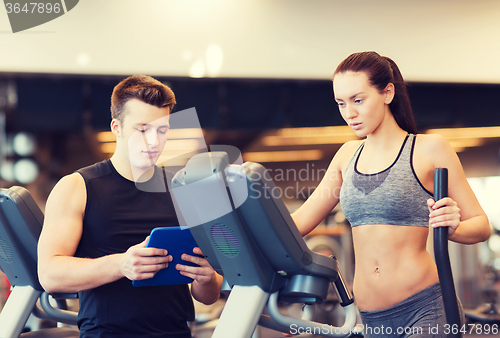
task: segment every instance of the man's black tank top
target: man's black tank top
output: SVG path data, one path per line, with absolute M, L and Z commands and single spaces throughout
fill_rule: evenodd
M 125 252 L 128 248 L 143 241 L 155 227 L 172 226 L 179 225 L 169 192 L 165 192 L 166 184 L 162 170 L 156 167 L 154 178 L 137 186 L 135 182 L 127 180 L 118 173 L 109 159 L 77 171 L 86 181 L 87 199 L 83 223 L 83 233 L 75 257 L 96 258 L 107 255 Z M 89 290 L 79 292 L 80 309 L 78 317 L 78 325 L 81 333 L 80 337 L 175 337 L 184 338 L 191 337 L 186 321 L 194 319 L 194 309 L 188 285 L 134 287 L 129 279 L 123 278 L 114 282 Z M 164 192 L 147 192 L 157 190 Z

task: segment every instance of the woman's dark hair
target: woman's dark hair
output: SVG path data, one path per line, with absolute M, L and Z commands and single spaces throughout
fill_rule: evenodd
M 143 75 L 135 75 L 125 79 L 115 86 L 111 98 L 111 117 L 123 123 L 125 104 L 132 99 L 137 99 L 145 103 L 158 107 L 158 108 L 169 107 L 171 112 L 176 102 L 174 93 L 170 88 L 159 81 L 151 77 Z
M 418 133 L 405 83 L 403 77 L 394 61 L 387 57 L 384 57 L 373 51 L 350 54 L 345 60 L 341 62 L 335 71 L 334 76 L 339 73 L 343 73 L 348 71 L 357 72 L 366 72 L 371 85 L 376 88 L 381 94 L 389 83 L 393 83 L 395 90 L 395 95 L 392 101 L 389 105 L 391 112 L 399 126 L 404 130 L 410 133 Z

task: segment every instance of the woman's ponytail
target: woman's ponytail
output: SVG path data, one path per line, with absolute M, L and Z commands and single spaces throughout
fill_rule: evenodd
M 412 109 L 409 97 L 407 91 L 405 82 L 399 69 L 395 62 L 391 59 L 387 57 L 383 57 L 389 62 L 393 75 L 393 81 L 391 81 L 395 87 L 395 95 L 393 101 L 389 105 L 391 111 L 396 121 L 401 128 L 408 132 L 415 134 L 418 132 L 414 118 Z

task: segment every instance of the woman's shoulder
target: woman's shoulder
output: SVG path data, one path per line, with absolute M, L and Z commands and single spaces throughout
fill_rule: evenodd
M 433 151 L 433 152 L 437 151 L 450 150 L 451 146 L 445 137 L 439 134 L 419 134 L 416 136 L 415 147 L 428 151 Z
M 344 170 L 356 152 L 357 149 L 363 144 L 364 140 L 352 140 L 343 144 L 336 153 L 331 163 L 331 165 L 337 168 L 342 171 Z
M 363 139 L 359 140 L 351 140 L 344 143 L 339 150 L 340 153 L 340 151 L 347 152 L 353 152 L 353 153 L 363 144 L 365 140 Z
M 455 159 L 457 155 L 455 151 L 451 145 L 445 137 L 439 134 L 418 134 L 416 138 L 415 145 L 415 154 L 432 161 L 435 165 L 442 164 L 446 164 L 450 159 Z
M 348 141 L 341 146 L 337 152 L 336 156 L 338 156 L 342 158 L 346 158 L 350 159 L 364 142 L 364 140 L 350 140 L 352 141 Z

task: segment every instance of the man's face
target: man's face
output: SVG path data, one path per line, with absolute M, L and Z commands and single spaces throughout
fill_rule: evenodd
M 114 129 L 118 129 L 117 138 L 117 142 L 121 143 L 121 150 L 123 154 L 129 161 L 132 167 L 145 170 L 154 166 L 160 155 L 167 139 L 167 133 L 170 127 L 169 120 L 170 107 L 160 108 L 145 103 L 136 99 L 132 99 L 126 103 L 125 107 L 124 116 L 121 123 L 116 123 Z

